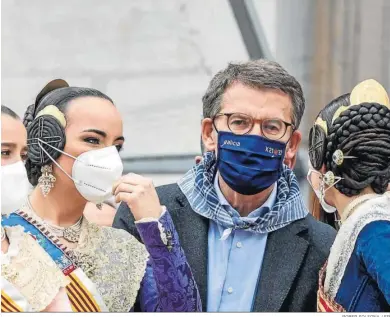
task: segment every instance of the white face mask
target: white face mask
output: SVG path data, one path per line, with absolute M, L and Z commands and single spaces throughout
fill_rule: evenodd
M 83 153 L 76 158 L 58 149 L 43 141 L 42 142 L 65 155 L 74 159 L 75 161 L 72 170 L 72 176 L 65 172 L 63 168 L 54 160 L 41 145 L 41 148 L 64 173 L 73 180 L 78 191 L 86 200 L 95 204 L 100 204 L 112 197 L 112 188 L 115 182 L 122 176 L 123 170 L 123 164 L 116 147 L 114 146 L 106 147 L 101 149 L 88 151 Z
M 325 188 L 324 179 L 322 174 L 312 168 L 309 168 L 307 179 L 312 188 L 320 202 L 321 205 L 325 212 L 330 213 L 335 213 L 337 209 L 325 202 L 325 191 L 329 189 L 330 188 L 329 186 L 326 190 Z M 322 190 L 314 188 L 314 187 L 311 181 L 311 173 L 316 173 L 320 175 L 320 179 L 321 185 L 320 183 L 320 188 L 324 188 Z
M 1 214 L 8 214 L 15 211 L 22 206 L 25 200 L 28 195 L 30 186 L 27 175 L 26 169 L 22 161 L 1 167 Z

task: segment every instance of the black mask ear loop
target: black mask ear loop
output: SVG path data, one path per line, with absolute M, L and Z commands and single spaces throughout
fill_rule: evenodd
M 215 178 L 217 175 L 219 163 L 218 156 L 218 155 L 215 150 L 214 153 L 216 162 L 214 171 L 212 179 L 212 184 L 214 184 L 215 180 Z M 219 131 L 218 131 L 214 121 L 215 117 L 213 118 L 212 119 L 212 125 L 215 130 L 215 131 L 217 134 L 217 149 L 218 151 L 219 141 L 218 143 L 219 135 Z M 205 164 L 204 167 L 205 168 L 206 168 Z

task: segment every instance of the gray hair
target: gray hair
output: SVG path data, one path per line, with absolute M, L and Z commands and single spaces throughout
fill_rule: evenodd
M 223 70 L 217 73 L 211 81 L 202 99 L 203 105 L 203 118 L 211 118 L 217 114 L 221 109 L 221 103 L 223 95 L 227 88 L 236 82 L 241 83 L 252 88 L 267 88 L 280 90 L 289 95 L 292 101 L 293 107 L 292 123 L 298 128 L 304 112 L 305 106 L 305 102 L 301 86 L 296 79 L 285 70 L 282 66 L 275 62 L 262 59 L 241 63 L 231 63 Z
M 7 115 L 13 118 L 13 119 L 20 120 L 20 118 L 13 110 L 9 108 L 4 105 L 1 105 L 1 114 Z

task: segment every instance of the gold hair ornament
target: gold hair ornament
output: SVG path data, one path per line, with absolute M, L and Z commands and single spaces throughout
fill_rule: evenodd
M 320 118 L 319 116 L 316 120 L 314 125 L 316 125 L 322 128 L 327 136 L 328 133 L 327 124 L 321 117 Z
M 332 171 L 328 171 L 324 176 L 323 174 L 324 182 L 325 184 L 329 186 L 333 186 L 331 185 L 335 184 L 335 176 L 333 172 Z
M 370 103 L 377 103 L 382 105 L 390 109 L 390 104 L 389 97 L 385 89 L 380 83 L 373 79 L 370 79 L 363 81 L 354 87 L 351 93 L 350 98 L 350 106 L 343 106 L 338 109 L 335 113 L 332 120 L 332 124 L 339 117 L 342 112 L 346 110 L 350 107 L 356 105 L 367 102 Z
M 344 153 L 339 149 L 333 153 L 332 158 L 333 162 L 338 166 L 342 165 L 343 162 L 345 158 L 357 158 L 354 156 L 344 156 Z
M 35 117 L 37 118 L 44 115 L 49 115 L 55 118 L 59 121 L 63 128 L 67 127 L 66 126 L 66 119 L 64 114 L 54 105 L 49 105 L 45 107 L 45 108 L 38 112 L 37 116 Z

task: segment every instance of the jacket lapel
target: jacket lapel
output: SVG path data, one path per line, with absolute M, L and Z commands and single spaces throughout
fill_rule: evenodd
M 181 245 L 185 252 L 186 257 L 196 281 L 202 301 L 203 311 L 206 311 L 207 307 L 207 277 L 208 255 L 208 234 L 209 220 L 201 216 L 193 211 L 186 198 L 183 194 L 175 198 L 181 207 L 171 211 L 171 215 L 178 233 Z
M 298 235 L 307 229 L 304 220 L 299 220 L 281 229 L 275 231 L 269 234 L 260 276 L 257 292 L 255 295 L 253 310 L 259 312 L 278 312 L 281 308 L 289 292 L 303 261 L 309 244 L 306 240 Z

